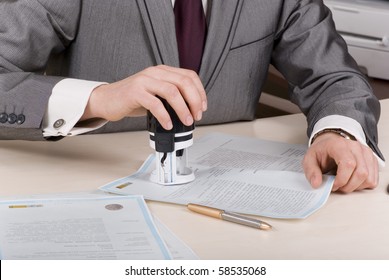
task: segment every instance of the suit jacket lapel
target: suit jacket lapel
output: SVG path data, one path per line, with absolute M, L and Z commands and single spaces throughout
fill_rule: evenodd
M 229 50 L 237 24 L 243 0 L 213 0 L 209 2 L 208 17 L 209 19 L 207 37 L 199 75 L 204 85 L 206 92 L 211 87 L 221 68 Z M 137 0 L 153 50 L 157 64 L 164 64 L 172 66 L 179 67 L 179 62 L 177 44 L 175 32 L 175 24 L 173 8 L 170 0 Z
M 179 67 L 179 62 L 177 45 L 175 31 L 175 22 L 173 9 L 171 0 L 137 0 L 145 25 L 156 60 L 157 64 L 164 64 L 172 66 Z
M 209 2 L 211 3 L 210 15 L 206 18 L 209 18 L 207 37 L 199 75 L 204 85 L 206 92 L 210 89 L 221 68 L 230 48 L 239 17 L 240 12 L 243 1 L 241 0 L 213 0 Z

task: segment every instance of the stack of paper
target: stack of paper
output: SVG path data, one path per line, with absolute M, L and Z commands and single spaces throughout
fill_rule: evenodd
M 196 180 L 185 185 L 165 186 L 152 183 L 149 178 L 151 173 L 155 168 L 154 155 L 150 156 L 135 174 L 115 181 L 101 187 L 102 191 L 125 195 L 141 194 L 147 199 L 182 204 L 195 203 L 226 210 L 275 218 L 305 218 L 321 207 L 326 201 L 331 190 L 334 178 L 333 176 L 324 176 L 322 186 L 317 189 L 313 189 L 306 179 L 302 169 L 302 160 L 306 150 L 306 146 L 282 143 L 215 133 L 206 136 L 196 141 L 189 151 L 190 165 L 195 170 Z
M 142 196 L 123 196 L 75 195 L 57 195 L 50 198 L 32 198 L 14 200 L 0 201 L 0 259 L 57 259 L 61 260 L 100 259 L 118 259 L 122 260 L 135 259 L 197 259 L 196 255 L 183 243 L 176 237 L 159 221 L 154 222 Z

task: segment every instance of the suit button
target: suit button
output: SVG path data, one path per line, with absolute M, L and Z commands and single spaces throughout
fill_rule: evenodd
M 8 115 L 5 113 L 1 113 L 0 116 L 0 123 L 6 123 L 8 119 Z
M 65 121 L 62 119 L 58 119 L 58 120 L 54 122 L 53 126 L 55 129 L 59 129 L 61 127 L 65 124 Z
M 17 115 L 13 113 L 12 113 L 8 115 L 8 121 L 10 124 L 14 124 L 17 120 Z
M 17 117 L 17 124 L 21 125 L 22 124 L 25 122 L 25 115 L 23 114 L 19 114 Z

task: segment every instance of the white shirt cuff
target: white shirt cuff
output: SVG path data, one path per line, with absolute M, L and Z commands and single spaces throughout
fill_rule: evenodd
M 317 133 L 325 129 L 332 128 L 341 129 L 347 132 L 355 137 L 357 141 L 364 145 L 368 147 L 365 135 L 361 126 L 357 121 L 351 118 L 339 115 L 330 115 L 319 120 L 315 125 L 309 140 L 309 146 L 310 146 L 313 138 Z M 378 161 L 380 169 L 385 167 L 385 162 L 378 156 L 374 153 Z
M 97 129 L 103 126 L 107 121 L 103 119 L 100 119 L 82 122 L 82 126 L 74 127 L 79 121 L 83 114 L 87 105 L 90 95 L 94 89 L 98 86 L 106 83 L 67 78 L 57 83 L 54 87 L 52 91 L 43 120 L 43 137 L 58 136 L 72 136 L 76 135 Z

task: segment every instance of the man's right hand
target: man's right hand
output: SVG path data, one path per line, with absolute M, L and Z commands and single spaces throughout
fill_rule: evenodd
M 188 126 L 193 124 L 194 120 L 201 120 L 203 112 L 207 109 L 207 100 L 205 91 L 201 82 L 198 76 L 194 71 L 162 65 L 150 67 L 127 78 L 110 84 L 101 85 L 93 90 L 84 113 L 80 121 L 95 118 L 101 118 L 111 121 L 116 121 L 126 117 L 132 117 L 145 115 L 148 109 L 153 114 L 164 128 L 168 130 L 172 129 L 173 125 L 169 115 L 162 102 L 158 97 L 165 99 L 175 111 L 182 123 Z

